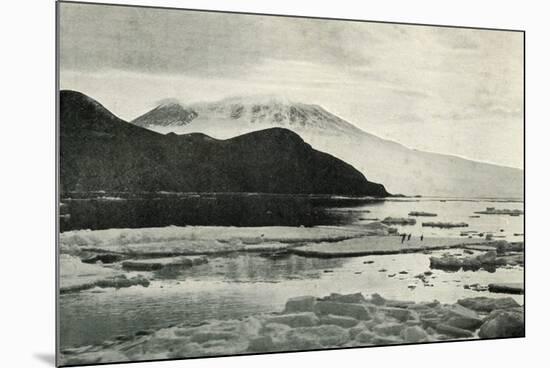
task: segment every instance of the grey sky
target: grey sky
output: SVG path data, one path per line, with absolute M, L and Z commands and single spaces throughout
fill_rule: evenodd
M 218 99 L 234 95 L 279 94 L 294 100 L 319 104 L 368 132 L 418 149 L 459 155 L 464 157 L 523 168 L 523 34 L 515 32 L 492 31 L 259 16 L 74 4 L 63 3 L 61 7 L 61 88 L 75 89 L 91 95 L 122 118 L 131 119 L 143 113 L 165 98 L 175 98 L 185 103 Z

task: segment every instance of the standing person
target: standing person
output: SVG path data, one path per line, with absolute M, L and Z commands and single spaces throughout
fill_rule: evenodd
M 406 234 L 402 234 L 401 244 L 402 243 L 403 243 L 406 237 Z
M 421 241 L 423 241 L 423 233 L 420 238 Z
M 413 234 L 409 234 L 407 240 L 410 241 L 411 239 L 411 235 Z

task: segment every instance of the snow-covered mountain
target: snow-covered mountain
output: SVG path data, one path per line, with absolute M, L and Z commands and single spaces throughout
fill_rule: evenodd
M 268 95 L 262 96 L 230 98 L 210 103 L 201 103 L 185 106 L 172 101 L 162 104 L 132 121 L 132 123 L 156 131 L 166 133 L 170 132 L 181 133 L 195 132 L 199 131 L 223 139 L 229 138 L 255 130 L 276 127 L 282 127 L 294 130 L 304 130 L 309 131 L 354 134 L 362 134 L 361 130 L 349 123 L 325 110 L 320 106 L 293 102 L 281 97 Z
M 177 134 L 200 132 L 222 140 L 253 131 L 275 127 L 283 127 L 294 131 L 315 149 L 329 153 L 349 163 L 362 172 L 370 180 L 384 184 L 389 192 L 394 193 L 460 197 L 523 197 L 523 174 L 522 170 L 468 160 L 454 156 L 420 151 L 408 148 L 395 142 L 383 139 L 362 130 L 317 105 L 293 102 L 277 96 L 231 97 L 217 102 L 182 105 L 172 101 L 161 105 L 132 121 L 135 124 L 162 133 L 173 132 Z
M 132 123 L 139 126 L 146 127 L 150 126 L 150 122 L 154 121 L 155 125 L 161 127 L 180 126 L 184 126 L 189 123 L 199 115 L 191 109 L 187 109 L 175 102 L 169 102 L 167 103 L 163 103 L 147 113 L 134 120 Z

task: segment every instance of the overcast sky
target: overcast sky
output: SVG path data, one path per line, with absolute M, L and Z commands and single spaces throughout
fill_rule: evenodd
M 316 103 L 370 133 L 422 150 L 453 154 L 476 160 L 523 168 L 523 33 L 492 31 L 259 16 L 62 3 L 61 7 L 60 78 L 61 88 L 78 90 L 93 97 L 123 119 L 130 120 L 147 111 L 166 98 L 174 98 L 186 103 L 221 99 L 230 96 L 261 94 L 277 94 L 299 102 Z

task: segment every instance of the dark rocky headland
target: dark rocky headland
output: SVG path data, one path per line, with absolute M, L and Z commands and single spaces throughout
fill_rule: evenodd
M 62 195 L 66 192 L 109 191 L 144 192 L 166 191 L 183 192 L 240 192 L 306 194 L 329 194 L 386 197 L 388 194 L 383 185 L 367 181 L 364 175 L 350 165 L 328 154 L 315 150 L 292 131 L 280 128 L 274 128 L 250 133 L 227 140 L 217 140 L 204 134 L 164 135 L 130 124 L 118 118 L 95 100 L 79 92 L 65 90 L 60 92 L 60 190 Z

